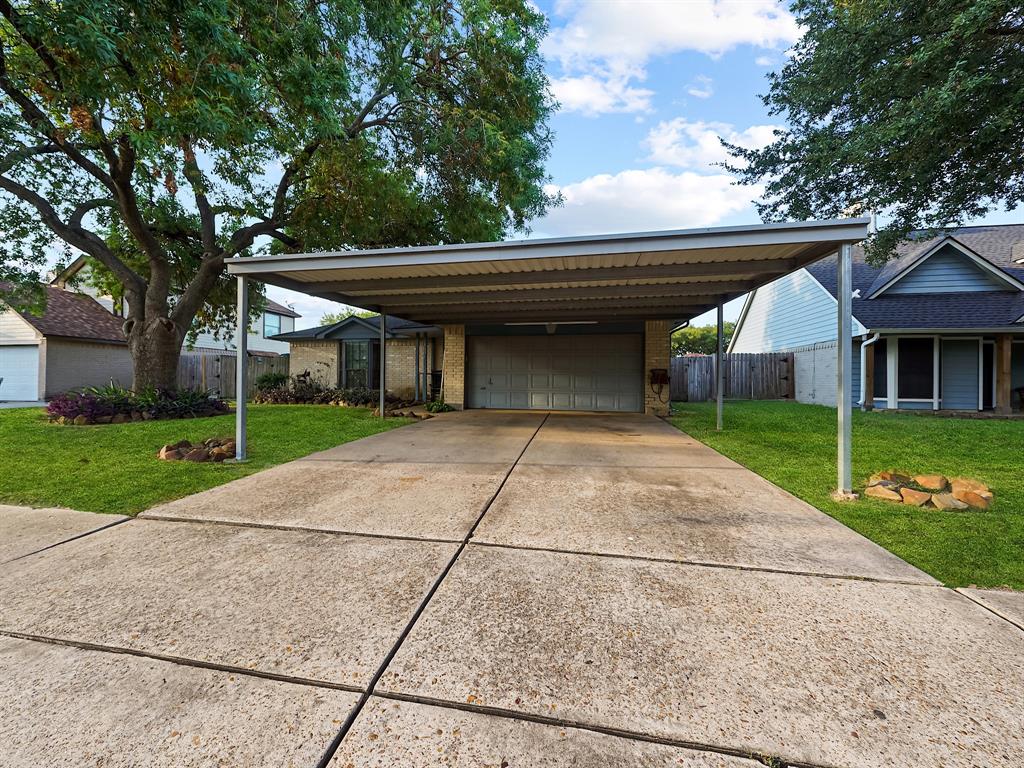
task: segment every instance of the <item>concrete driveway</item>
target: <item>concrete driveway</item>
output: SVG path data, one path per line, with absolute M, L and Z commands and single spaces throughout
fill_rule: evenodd
M 710 449 L 652 417 L 467 411 L 366 438 L 149 511 L 139 519 L 68 539 L 66 527 L 0 567 L 0 733 L 5 765 L 200 766 L 665 766 L 755 768 L 760 764 L 814 766 L 1017 766 L 1024 762 L 1024 629 L 1013 620 L 1023 606 L 943 588 L 926 575 Z

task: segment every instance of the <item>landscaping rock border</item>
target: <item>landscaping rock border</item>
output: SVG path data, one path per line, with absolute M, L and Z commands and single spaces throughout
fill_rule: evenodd
M 865 492 L 866 496 L 911 506 L 943 510 L 988 509 L 995 498 L 989 487 L 980 481 L 961 477 L 951 479 L 939 474 L 918 474 L 913 476 L 895 471 L 883 471 L 869 477 Z
M 192 462 L 221 462 L 235 455 L 236 444 L 234 438 L 211 437 L 196 445 L 186 439 L 173 444 L 166 444 L 157 452 L 157 458 L 167 461 L 173 461 L 182 460 Z

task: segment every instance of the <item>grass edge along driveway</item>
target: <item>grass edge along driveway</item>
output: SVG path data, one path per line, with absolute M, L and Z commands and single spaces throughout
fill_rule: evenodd
M 786 402 L 726 402 L 724 431 L 714 431 L 714 403 L 675 403 L 672 423 L 682 430 L 790 492 L 952 587 L 966 586 L 1024 588 L 1024 421 L 954 418 L 937 416 L 854 411 L 852 459 L 854 489 L 861 493 L 870 474 L 885 469 L 974 477 L 989 484 L 996 497 L 991 510 L 946 512 L 908 507 L 864 497 L 855 502 L 834 502 L 830 496 L 836 481 L 836 410 L 827 407 Z
M 249 405 L 248 462 L 240 465 L 159 461 L 155 456 L 161 445 L 187 439 L 196 442 L 210 437 L 234 435 L 234 415 L 195 419 L 153 421 L 79 427 L 49 424 L 42 408 L 0 409 L 0 503 L 44 507 L 64 507 L 85 511 L 134 515 L 156 504 L 205 490 L 287 461 L 409 423 L 406 419 L 379 420 L 367 409 L 306 405 Z

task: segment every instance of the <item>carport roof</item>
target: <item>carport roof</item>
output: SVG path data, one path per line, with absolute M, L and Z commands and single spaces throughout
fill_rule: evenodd
M 836 251 L 841 244 L 862 240 L 867 236 L 868 218 L 575 237 L 238 258 L 227 261 L 229 273 L 426 324 L 665 319 L 682 322 Z

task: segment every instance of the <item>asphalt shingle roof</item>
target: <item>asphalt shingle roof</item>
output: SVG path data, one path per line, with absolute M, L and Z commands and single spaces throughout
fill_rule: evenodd
M 380 315 L 375 315 L 367 318 L 357 318 L 350 316 L 338 322 L 276 335 L 272 339 L 285 341 L 322 338 L 334 330 L 356 319 L 360 320 L 379 330 Z M 387 316 L 386 327 L 389 332 L 418 329 L 426 329 L 434 327 L 392 316 Z
M 853 248 L 853 289 L 860 292 L 853 298 L 853 315 L 868 328 L 977 328 L 1013 326 L 1024 314 L 1024 292 L 1010 290 L 1006 291 L 900 295 L 884 293 L 875 299 L 866 298 L 912 264 L 915 260 L 945 237 L 950 236 L 1005 273 L 1024 283 L 1024 264 L 1014 263 L 1024 249 L 1024 224 L 957 228 L 944 235 L 911 240 L 900 247 L 895 257 L 880 268 L 866 263 L 863 249 L 859 245 Z M 832 255 L 807 267 L 812 276 L 836 297 L 836 256 Z
M 17 312 L 20 316 L 45 336 L 85 339 L 118 343 L 126 343 L 122 330 L 122 319 L 114 315 L 88 295 L 76 293 L 45 285 L 47 296 L 46 308 L 41 316 L 27 312 Z

